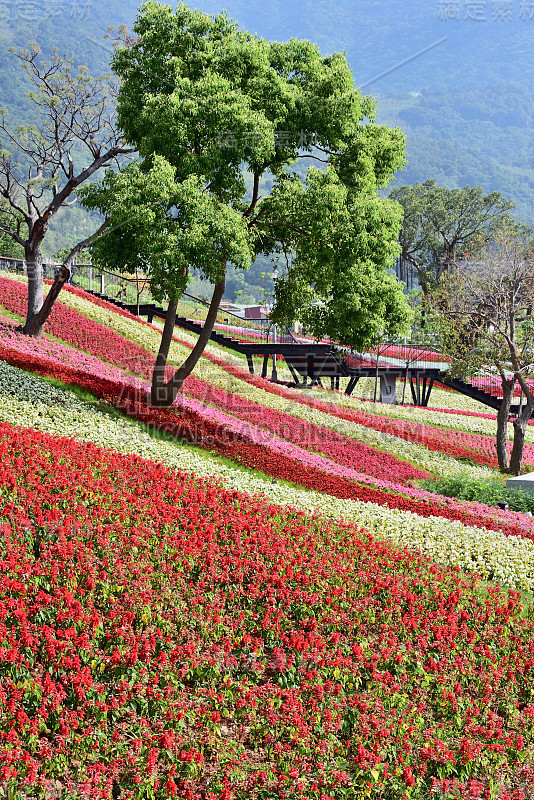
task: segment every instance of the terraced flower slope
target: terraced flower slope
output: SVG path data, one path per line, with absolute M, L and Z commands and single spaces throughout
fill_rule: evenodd
M 378 406 L 326 392 L 303 393 L 266 383 L 211 346 L 172 409 L 154 410 L 147 405 L 147 384 L 159 335 L 158 329 L 76 291 L 62 293 L 45 339 L 32 343 L 15 331 L 14 319 L 0 318 L 0 558 L 3 576 L 0 592 L 0 787 L 12 797 L 103 798 L 230 800 L 269 798 L 335 800 L 339 798 L 530 797 L 533 789 L 534 610 L 529 593 L 534 584 L 534 524 L 531 516 L 444 498 L 418 488 L 419 479 L 444 473 L 495 477 L 491 414 Z M 0 279 L 0 305 L 16 316 L 23 313 L 25 288 L 21 280 Z M 181 361 L 194 340 L 180 331 L 173 345 L 173 359 Z M 92 394 L 92 404 L 45 380 L 47 376 Z M 528 432 L 528 458 L 534 455 L 533 430 Z

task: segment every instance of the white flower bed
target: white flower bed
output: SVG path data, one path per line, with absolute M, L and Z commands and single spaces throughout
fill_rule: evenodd
M 349 396 L 338 393 L 334 396 L 330 392 L 317 389 L 299 390 L 299 394 L 317 398 L 340 406 L 398 419 L 403 419 L 491 436 L 496 433 L 496 421 L 475 417 L 442 413 L 438 411 L 409 405 L 404 406 L 376 403 L 361 403 L 360 397 L 372 399 L 374 391 L 374 379 L 360 379 L 357 385 L 362 387 L 360 393 Z M 59 299 L 83 313 L 96 319 L 120 334 L 156 353 L 159 346 L 159 334 L 141 323 L 107 311 L 91 302 L 65 291 Z M 491 412 L 487 407 L 457 393 L 433 389 L 430 404 L 439 408 Z M 221 382 L 217 384 L 230 390 L 227 382 L 237 381 L 207 359 L 202 360 L 196 373 L 199 377 L 221 375 Z M 210 342 L 205 350 L 231 363 L 245 368 L 244 360 Z M 188 350 L 173 342 L 172 360 L 179 361 L 187 355 Z M 197 336 L 181 329 L 176 334 L 183 340 L 194 346 Z M 534 441 L 534 428 L 527 429 L 527 441 Z M 154 324 L 159 330 L 163 330 L 163 322 L 154 319 Z M 247 390 L 254 388 L 240 380 Z M 277 366 L 278 373 L 284 369 L 283 365 Z M 510 425 L 509 438 L 513 438 L 513 432 Z M 411 398 L 411 393 L 407 392 L 406 399 Z
M 351 422 L 311 408 L 299 402 L 301 391 L 295 391 L 295 401 L 262 390 L 230 374 L 206 358 L 201 358 L 195 369 L 195 375 L 219 387 L 265 406 L 331 429 L 374 447 L 385 450 L 398 458 L 410 461 L 414 466 L 439 476 L 469 477 L 487 481 L 495 476 L 495 471 L 489 468 L 466 465 L 449 456 L 430 450 L 419 444 Z M 66 303 L 106 325 L 119 334 L 156 353 L 159 346 L 160 334 L 143 324 L 107 310 L 71 293 L 66 292 L 59 296 Z M 442 414 L 418 408 L 388 406 L 384 404 L 355 404 L 345 395 L 336 395 L 335 404 L 395 418 L 431 423 L 434 414 L 438 414 L 439 421 L 462 430 L 470 430 L 468 420 L 480 422 L 479 418 Z M 181 363 L 190 351 L 173 341 L 168 358 L 172 362 Z M 195 336 L 180 329 L 178 337 L 193 344 L 196 340 Z M 215 346 L 208 350 L 228 360 L 228 355 Z M 321 399 L 329 401 L 333 396 L 321 391 Z M 244 367 L 241 359 L 235 357 L 232 362 Z M 491 425 L 491 421 L 480 420 Z
M 296 390 L 294 402 L 264 391 L 228 374 L 223 368 L 214 364 L 206 358 L 201 358 L 195 370 L 195 375 L 220 387 L 266 406 L 332 429 L 374 447 L 384 449 L 398 457 L 409 461 L 419 468 L 440 476 L 464 476 L 484 480 L 495 478 L 495 471 L 484 467 L 470 467 L 449 456 L 427 450 L 424 446 L 331 416 L 303 405 L 299 400 L 303 393 L 340 407 L 352 408 L 381 416 L 439 426 L 491 436 L 495 435 L 496 421 L 475 417 L 449 414 L 411 406 L 395 406 L 386 404 L 362 403 L 358 398 L 316 390 Z M 60 301 L 99 321 L 121 335 L 155 353 L 159 347 L 160 333 L 141 323 L 100 307 L 70 292 L 63 292 L 60 296 Z M 186 358 L 190 351 L 185 347 L 173 341 L 169 355 L 169 362 L 179 364 Z M 210 344 L 206 350 L 244 368 L 243 360 L 229 354 Z M 196 337 L 180 329 L 178 336 L 193 345 Z M 526 442 L 534 442 L 534 426 L 527 429 Z M 440 392 L 443 396 L 450 397 L 452 393 Z M 508 436 L 512 436 L 511 425 Z
M 274 502 L 310 512 L 318 511 L 328 517 L 353 522 L 370 530 L 380 539 L 415 548 L 439 562 L 455 566 L 465 571 L 476 571 L 483 577 L 516 588 L 534 588 L 534 543 L 527 539 L 464 525 L 438 517 L 423 518 L 411 513 L 363 502 L 338 499 L 325 494 L 285 486 L 274 479 L 267 479 L 224 464 L 217 458 L 178 444 L 155 440 L 129 420 L 115 420 L 80 400 L 69 392 L 58 389 L 37 377 L 0 362 L 0 419 L 14 425 L 36 428 L 49 433 L 95 443 L 99 446 L 137 455 L 165 463 L 168 467 L 194 472 L 197 476 L 221 478 L 228 487 L 254 494 L 261 494 Z

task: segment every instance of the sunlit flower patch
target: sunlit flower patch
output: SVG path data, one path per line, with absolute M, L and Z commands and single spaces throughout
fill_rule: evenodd
M 7 576 L 0 586 L 0 666 L 3 713 L 0 719 L 0 775 L 4 786 L 44 797 L 59 789 L 83 797 L 180 797 L 243 800 L 256 796 L 333 800 L 372 793 L 423 798 L 444 779 L 489 789 L 489 780 L 503 782 L 509 799 L 520 784 L 526 797 L 531 788 L 534 707 L 526 693 L 532 679 L 533 612 L 514 594 L 483 587 L 414 553 L 377 542 L 363 529 L 302 515 L 140 459 L 77 442 L 13 428 L 0 425 L 3 488 L 0 494 L 0 562 Z
M 534 543 L 522 537 L 514 537 L 437 517 L 421 517 L 411 512 L 388 508 L 371 503 L 337 498 L 325 494 L 292 487 L 254 472 L 246 472 L 221 461 L 206 451 L 193 450 L 176 442 L 156 441 L 127 419 L 117 421 L 80 401 L 70 393 L 55 388 L 34 375 L 24 373 L 0 361 L 0 419 L 41 430 L 91 442 L 103 447 L 112 447 L 124 453 L 133 453 L 165 463 L 170 467 L 189 470 L 200 476 L 222 478 L 228 487 L 268 497 L 273 501 L 308 511 L 318 511 L 325 516 L 366 525 L 377 537 L 415 548 L 429 555 L 436 561 L 458 567 L 467 572 L 473 571 L 508 586 L 529 588 L 534 586 Z M 519 525 L 522 516 L 507 512 L 499 513 Z
M 533 521 L 531 517 L 513 512 L 504 512 L 478 504 L 455 500 L 373 479 L 306 452 L 274 437 L 255 431 L 253 427 L 237 425 L 226 415 L 184 398 L 176 409 L 152 409 L 147 406 L 145 390 L 120 382 L 100 379 L 94 375 L 26 356 L 3 348 L 0 352 L 5 360 L 30 368 L 40 374 L 47 374 L 78 386 L 91 392 L 111 405 L 117 405 L 129 415 L 158 429 L 217 452 L 248 467 L 317 491 L 326 492 L 336 497 L 374 502 L 391 508 L 407 510 L 421 516 L 438 516 L 519 536 L 532 536 Z
M 362 460 L 365 447 L 353 444 L 351 439 L 356 438 L 380 448 L 397 449 L 394 455 L 406 459 L 411 458 L 426 471 L 434 469 L 442 475 L 444 465 L 428 455 L 429 451 L 410 442 L 408 447 L 402 445 L 402 438 L 390 439 L 390 434 L 383 431 L 373 434 L 373 428 L 346 422 L 297 402 L 288 407 L 283 397 L 264 390 L 266 382 L 260 380 L 260 386 L 245 382 L 234 376 L 230 388 L 242 391 L 241 397 L 253 396 L 258 405 L 254 416 L 264 415 L 264 422 L 274 423 L 263 410 L 263 403 L 285 409 L 294 416 L 306 418 L 307 429 L 317 421 L 324 427 L 338 430 L 334 435 L 322 435 L 322 443 L 314 442 L 314 449 L 323 452 L 337 450 L 337 455 L 347 466 L 356 459 L 362 469 L 377 477 L 394 476 L 401 482 L 425 475 L 406 464 L 400 464 L 381 453 L 366 451 L 368 457 Z M 95 355 L 147 378 L 151 375 L 153 357 L 148 350 L 132 344 L 122 336 L 106 337 L 104 325 L 79 316 L 76 325 L 63 325 L 63 313 L 60 308 L 57 318 L 53 313 L 50 324 L 55 334 L 59 333 L 76 345 L 83 336 L 84 347 Z M 186 382 L 185 391 L 201 398 L 212 396 L 214 391 L 213 382 L 228 384 L 229 378 L 228 373 L 217 367 L 209 373 L 210 383 L 192 376 Z M 302 423 L 293 423 L 283 429 L 306 446 L 313 440 L 321 439 L 317 429 L 312 433 L 298 430 Z M 225 407 L 231 406 L 234 414 L 239 399 L 237 395 L 223 392 L 229 399 Z M 124 313 L 115 317 L 121 324 L 126 319 L 131 326 L 132 322 Z M 331 440 L 340 436 L 351 437 L 343 442 Z M 15 291 L 15 301 L 22 305 L 22 299 Z M 20 293 L 24 287 L 19 282 L 14 288 Z M 83 334 L 87 321 L 90 325 L 87 333 Z M 5 280 L 10 285 L 14 283 Z
M 227 392 L 190 375 L 185 388 L 188 396 L 195 397 L 224 409 L 246 421 L 253 420 L 252 431 L 264 428 L 298 446 L 327 456 L 345 469 L 357 464 L 359 472 L 381 478 L 394 479 L 401 484 L 413 479 L 430 477 L 429 473 L 416 469 L 406 462 L 402 462 L 393 457 L 326 428 L 322 428 L 280 413 Z M 97 376 L 124 381 L 125 373 L 94 356 L 89 356 L 59 343 L 44 339 L 32 340 L 15 332 L 12 325 L 0 325 L 0 346 L 15 349 L 22 354 L 44 357 L 58 364 L 65 364 Z M 125 363 L 139 374 L 146 377 L 152 372 L 147 357 L 139 358 L 139 353 L 134 351 L 131 358 L 122 343 L 115 361 Z M 103 349 L 109 359 L 116 354 L 113 339 L 104 349 L 100 343 L 94 349 L 99 352 Z M 218 422 L 231 426 L 234 422 L 223 415 Z M 196 404 L 189 401 L 190 407 L 198 408 Z M 303 458 L 299 450 L 298 457 Z
M 447 419 L 447 415 L 438 411 L 380 404 L 363 409 L 359 407 L 357 413 L 364 412 L 363 425 L 392 434 L 413 443 L 421 443 L 425 448 L 495 467 L 494 424 L 482 418 L 458 417 Z M 95 355 L 105 355 L 117 365 L 122 367 L 129 345 L 120 336 L 134 341 L 139 345 L 129 353 L 130 364 L 137 363 L 137 372 L 148 376 L 152 363 L 160 338 L 158 329 L 97 298 L 86 299 L 85 293 L 75 289 L 59 295 L 66 305 L 72 305 L 84 314 L 90 314 L 120 335 L 116 343 L 108 338 L 108 352 L 104 354 L 97 337 L 96 343 L 90 342 L 90 332 L 83 332 L 84 348 Z M 259 387 L 262 397 L 267 392 L 277 391 L 284 397 L 290 397 L 298 407 L 303 402 L 316 408 L 323 405 L 322 399 L 309 397 L 304 393 L 273 386 L 240 368 L 242 361 L 236 358 L 229 368 L 227 353 L 223 358 L 208 351 L 197 369 L 197 374 L 228 387 L 228 370 L 237 379 L 240 392 L 249 396 L 253 386 Z M 5 278 L 0 285 L 0 298 L 4 297 L 12 310 L 22 311 L 25 306 L 25 284 Z M 61 309 L 58 320 L 53 314 L 51 319 L 54 335 L 61 335 L 75 345 L 82 334 L 71 333 Z M 171 350 L 171 361 L 180 362 L 196 339 L 180 331 L 181 346 L 177 336 Z M 324 398 L 327 412 L 340 417 L 338 405 L 353 407 L 353 400 L 335 392 L 335 406 L 331 401 L 332 394 L 323 391 L 319 396 Z M 401 426 L 387 422 L 390 418 L 403 419 Z M 534 461 L 534 452 L 527 446 L 525 455 Z M 86 328 L 86 319 L 78 318 L 81 332 Z M 447 431 L 435 430 L 434 425 L 446 426 Z M 534 440 L 534 430 L 526 436 Z M 220 369 L 209 367 L 209 361 Z M 405 423 L 413 419 L 415 426 Z M 369 417 L 378 417 L 373 424 Z M 471 438 L 470 433 L 478 434 Z

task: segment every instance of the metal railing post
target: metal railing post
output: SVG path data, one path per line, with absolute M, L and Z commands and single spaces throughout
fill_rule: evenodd
M 273 359 L 273 363 L 271 380 L 273 381 L 277 381 L 277 377 L 276 358 L 277 358 L 276 353 L 273 353 L 272 357 Z M 273 328 L 273 345 L 276 345 L 276 326 L 274 323 Z

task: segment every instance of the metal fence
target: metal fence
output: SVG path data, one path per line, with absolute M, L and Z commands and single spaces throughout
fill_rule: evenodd
M 107 297 L 138 308 L 142 305 L 156 303 L 150 291 L 149 279 L 145 275 L 131 276 L 100 269 L 91 264 L 76 264 L 71 267 L 69 283 L 80 288 L 98 293 Z M 241 317 L 229 310 L 219 309 L 214 329 L 218 333 L 243 342 L 268 342 L 289 343 L 295 341 L 291 333 L 278 331 L 269 319 L 249 319 Z M 186 292 L 182 295 L 177 308 L 177 314 L 200 324 L 205 321 L 210 303 L 201 298 L 195 297 Z M 26 274 L 26 266 L 24 260 L 0 257 L 0 269 L 16 274 L 22 275 Z M 46 279 L 53 280 L 59 265 L 53 262 L 44 262 L 43 272 Z
M 404 339 L 386 342 L 363 353 L 340 348 L 340 354 L 350 366 L 357 367 L 383 368 L 389 366 L 399 366 L 422 369 L 429 368 L 447 369 L 449 360 L 440 353 L 435 336 L 429 334 L 422 338 L 421 331 L 415 331 L 416 340 Z M 83 289 L 97 292 L 110 298 L 119 300 L 129 305 L 137 305 L 154 302 L 147 277 L 143 275 L 134 277 L 99 269 L 89 263 L 72 266 L 70 283 Z M 242 342 L 291 343 L 304 339 L 296 339 L 289 330 L 283 332 L 275 328 L 269 319 L 254 320 L 242 318 L 229 310 L 219 309 L 214 331 Z M 205 320 L 209 304 L 206 300 L 184 293 L 178 305 L 177 314 L 202 324 Z M 469 383 L 498 398 L 503 396 L 501 377 L 488 369 L 468 379 Z M 0 270 L 20 275 L 26 275 L 26 266 L 24 260 L 0 256 Z M 52 280 L 60 264 L 52 262 L 43 262 L 43 271 L 46 279 Z M 514 396 L 521 397 L 521 387 L 516 383 Z M 534 380 L 529 380 L 528 384 L 534 389 Z
M 0 270 L 6 271 L 20 275 L 26 275 L 26 265 L 24 260 L 9 258 L 11 257 L 0 256 Z M 59 265 L 47 262 L 43 264 L 43 272 L 46 279 L 53 279 L 58 266 Z

